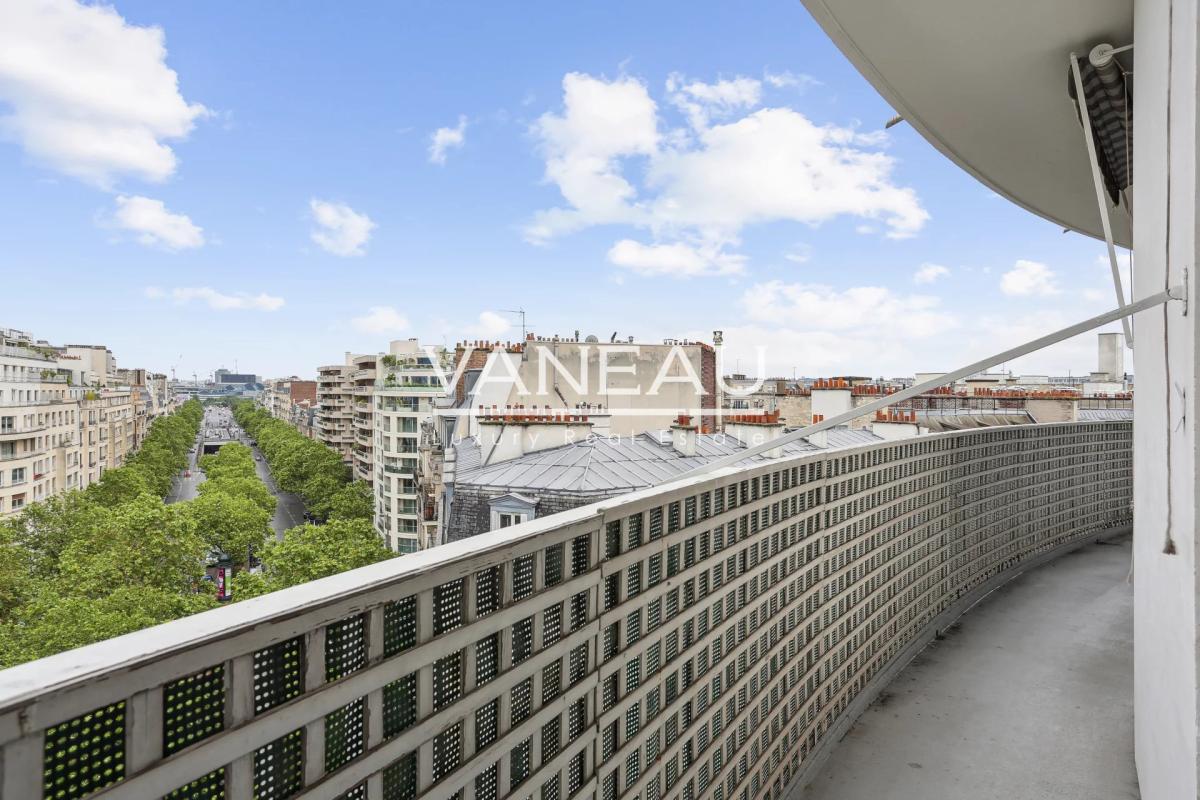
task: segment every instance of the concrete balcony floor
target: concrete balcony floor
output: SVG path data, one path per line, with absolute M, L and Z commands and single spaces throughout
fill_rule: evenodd
M 1133 651 L 1132 586 L 1126 582 L 1132 548 L 1128 536 L 1106 544 L 1091 544 L 1025 574 L 985 598 L 901 672 L 833 750 L 829 761 L 794 800 L 1035 800 L 1127 800 L 1140 797 L 1133 758 Z

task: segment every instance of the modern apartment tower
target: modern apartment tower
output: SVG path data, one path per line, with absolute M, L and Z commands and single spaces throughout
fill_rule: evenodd
M 316 417 L 316 438 L 339 453 L 346 464 L 351 465 L 354 457 L 353 452 L 354 433 L 353 420 L 353 384 L 350 377 L 354 369 L 352 355 L 346 352 L 344 363 L 318 367 L 317 400 L 319 405 Z
M 437 505 L 432 499 L 440 488 L 440 458 L 431 458 L 433 418 L 439 400 L 447 395 L 444 377 L 450 371 L 450 355 L 442 348 L 423 348 L 416 339 L 391 341 L 388 353 L 377 358 L 371 406 L 374 426 L 372 444 L 376 528 L 390 549 L 400 552 L 411 552 L 439 544 L 437 537 Z

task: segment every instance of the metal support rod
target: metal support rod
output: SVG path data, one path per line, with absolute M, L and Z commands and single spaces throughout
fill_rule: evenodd
M 1070 56 L 1070 66 L 1072 72 L 1089 161 L 1109 259 L 1110 267 L 1118 304 L 1124 307 L 1125 301 L 1115 249 L 1108 207 L 1104 189 L 1103 178 L 1099 168 L 1088 107 L 1076 53 L 1072 52 Z M 1122 321 L 1127 347 L 1133 347 L 1133 334 L 1130 321 L 1126 316 Z
M 769 441 L 707 463 L 680 476 L 687 478 L 696 477 L 724 467 L 740 464 L 751 457 L 873 413 L 896 403 L 916 396 L 1003 363 L 1028 354 L 1147 309 L 1155 307 L 1172 299 L 1183 300 L 1185 290 L 1180 285 L 1170 289 L 1117 308 L 1081 322 L 902 390 Z

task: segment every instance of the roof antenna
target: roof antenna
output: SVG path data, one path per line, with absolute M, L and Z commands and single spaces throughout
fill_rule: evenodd
M 522 308 L 514 310 L 500 310 L 504 313 L 515 314 L 520 315 L 521 321 L 522 334 L 521 339 L 523 343 L 526 339 L 527 335 L 526 330 L 526 311 Z

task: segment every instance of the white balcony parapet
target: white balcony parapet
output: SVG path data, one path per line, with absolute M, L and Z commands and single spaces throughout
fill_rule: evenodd
M 1041 560 L 1130 523 L 1131 425 L 1122 421 L 980 428 L 729 467 L 291 588 L 0 672 L 0 735 L 3 799 L 204 797 L 321 799 L 444 798 L 733 798 L 778 796 L 813 766 L 882 682 L 978 594 Z

